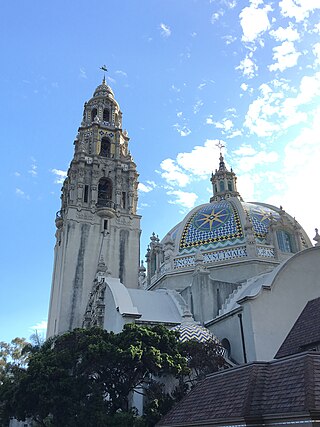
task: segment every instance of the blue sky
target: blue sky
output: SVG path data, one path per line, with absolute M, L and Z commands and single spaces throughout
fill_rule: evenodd
M 109 70 L 107 77 L 123 112 L 123 123 L 131 138 L 131 150 L 140 172 L 139 212 L 142 216 L 142 259 L 150 236 L 154 230 L 161 238 L 194 206 L 208 201 L 211 193 L 209 175 L 218 165 L 217 140 L 223 141 L 226 161 L 238 175 L 238 189 L 245 201 L 257 201 L 280 205 L 300 222 L 312 239 L 315 227 L 320 227 L 319 202 L 320 162 L 320 5 L 319 0 L 165 0 L 87 1 L 77 0 L 48 2 L 36 0 L 30 2 L 13 0 L 2 4 L 0 85 L 2 127 L 1 208 L 2 240 L 1 251 L 0 340 L 8 341 L 17 336 L 29 337 L 35 327 L 40 330 L 47 318 L 53 260 L 55 212 L 60 209 L 60 182 L 73 156 L 73 142 L 82 118 L 83 105 L 104 77 L 98 68 L 105 63 Z

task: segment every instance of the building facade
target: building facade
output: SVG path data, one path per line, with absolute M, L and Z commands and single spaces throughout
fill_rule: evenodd
M 270 360 L 308 300 L 320 296 L 320 278 L 319 248 L 312 248 L 312 243 L 300 224 L 282 208 L 255 202 L 244 202 L 237 189 L 237 178 L 235 172 L 227 168 L 221 151 L 217 169 L 211 175 L 212 195 L 208 202 L 191 210 L 182 221 L 171 229 L 161 240 L 153 232 L 146 254 L 146 268 L 140 263 L 140 217 L 137 213 L 138 172 L 129 150 L 129 136 L 122 126 L 122 114 L 112 91 L 104 79 L 95 91 L 92 98 L 84 104 L 83 118 L 75 142 L 75 151 L 62 189 L 61 208 L 56 217 L 56 236 L 55 257 L 48 326 L 48 337 L 77 327 L 97 325 L 118 332 L 128 322 L 150 325 L 161 323 L 171 328 L 187 322 L 193 325 L 194 336 L 198 336 L 203 325 L 219 338 L 236 364 L 262 359 Z M 320 238 L 317 234 L 315 239 L 318 246 Z

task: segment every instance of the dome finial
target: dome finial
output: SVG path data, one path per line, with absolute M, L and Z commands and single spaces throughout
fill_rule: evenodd
M 104 65 L 99 68 L 103 71 L 104 71 L 104 75 L 102 83 L 103 85 L 107 85 L 106 84 L 105 72 L 108 72 L 108 70 L 106 66 L 107 65 Z
M 224 146 L 220 140 L 219 141 L 216 145 L 220 150 L 220 155 L 219 159 L 220 161 L 219 166 L 219 170 L 225 170 L 226 168 L 224 161 L 224 158 L 222 154 L 222 148 L 225 148 L 225 144 Z

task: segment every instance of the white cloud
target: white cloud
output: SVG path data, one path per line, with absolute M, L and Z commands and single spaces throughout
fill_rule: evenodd
M 171 30 L 168 25 L 167 25 L 163 23 L 160 24 L 161 33 L 162 37 L 166 38 L 170 37 L 171 33 Z
M 320 8 L 319 0 L 282 0 L 278 3 L 281 10 L 281 14 L 286 17 L 293 18 L 298 22 L 302 21 L 309 17 L 310 13 Z
M 213 168 L 213 161 L 219 157 L 219 150 L 216 144 L 220 141 L 217 140 L 206 140 L 203 146 L 195 146 L 191 152 L 182 152 L 177 155 L 176 160 L 177 165 L 190 173 L 196 177 L 205 178 L 212 172 Z
M 252 54 L 251 51 L 250 53 L 246 55 L 246 56 L 240 63 L 236 68 L 236 70 L 238 70 L 242 71 L 242 74 L 248 78 L 252 78 L 255 76 L 258 69 L 258 67 L 251 58 Z
M 153 181 L 146 180 L 146 184 L 144 184 L 140 182 L 138 188 L 139 191 L 142 192 L 147 193 L 151 191 L 156 187 L 156 183 Z
M 191 35 L 192 37 L 196 37 L 197 35 L 197 33 L 196 32 L 192 32 Z
M 198 85 L 198 89 L 200 89 L 200 90 L 204 88 L 206 85 L 206 83 L 202 83 Z
M 181 118 L 183 114 L 183 112 L 179 111 L 181 112 L 177 112 L 176 116 L 177 114 L 177 117 Z
M 140 192 L 147 193 L 153 190 L 154 187 L 150 186 L 151 185 L 146 185 L 140 182 L 138 186 L 138 189 Z
M 127 77 L 127 73 L 121 70 L 116 70 L 115 73 L 124 77 Z
M 213 13 L 211 17 L 211 23 L 213 24 L 221 18 L 224 14 L 224 10 L 222 9 L 221 9 L 218 11 Z
M 258 8 L 256 4 L 251 3 L 250 7 L 245 7 L 241 12 L 239 16 L 240 18 L 240 22 L 243 32 L 242 40 L 245 42 L 254 42 L 257 38 L 259 36 L 270 28 L 270 24 L 267 13 L 271 11 L 271 7 L 268 5 L 263 8 Z
M 316 43 L 313 47 L 312 51 L 315 56 L 316 57 L 315 62 L 316 65 L 320 65 L 320 42 Z
M 55 176 L 55 178 L 54 183 L 59 184 L 63 184 L 64 181 L 67 176 L 67 171 L 65 171 L 57 169 L 52 169 L 51 171 Z
M 243 82 L 240 86 L 240 87 L 243 91 L 247 91 L 248 87 L 248 84 L 244 83 Z
M 297 30 L 293 28 L 292 24 L 287 27 L 288 28 L 279 27 L 275 30 L 270 31 L 270 35 L 278 41 L 292 41 L 292 42 L 300 39 L 300 36 Z
M 79 77 L 85 79 L 87 79 L 87 75 L 85 70 L 84 68 L 80 68 L 79 73 Z
M 213 164 L 214 160 L 219 158 L 219 149 L 217 146 L 218 140 L 206 140 L 203 146 L 195 146 L 191 152 L 184 152 L 178 153 L 175 160 L 169 158 L 164 160 L 160 165 L 162 170 L 160 173 L 163 178 L 171 185 L 176 185 L 180 187 L 184 187 L 194 179 L 202 179 L 207 178 L 214 168 Z M 168 189 L 172 191 L 172 188 Z
M 20 177 L 21 175 L 21 173 L 16 171 L 15 173 L 14 171 L 14 174 L 16 177 Z
M 299 135 L 285 146 L 284 155 L 283 167 L 278 170 L 283 174 L 280 179 L 284 185 L 284 189 L 282 193 L 273 196 L 266 202 L 282 204 L 287 212 L 296 217 L 300 224 L 306 229 L 307 233 L 313 237 L 315 227 L 320 228 L 320 221 L 319 216 L 316 216 L 317 196 L 315 194 L 316 189 L 320 180 L 320 170 L 319 166 L 320 150 L 319 138 L 320 132 L 320 123 L 319 119 L 320 111 L 319 107 L 313 111 L 313 119 L 310 124 L 302 127 Z M 297 203 L 297 197 L 300 200 L 310 201 L 310 203 Z
M 239 173 L 244 172 L 248 172 L 254 169 L 258 166 L 277 162 L 279 157 L 275 151 L 269 152 L 264 151 L 260 151 L 249 155 L 241 155 L 236 161 L 236 168 Z
M 211 125 L 215 124 L 214 123 L 212 116 L 210 116 L 206 118 L 206 124 Z
M 284 41 L 282 44 L 273 48 L 273 58 L 276 62 L 268 67 L 270 71 L 275 71 L 280 70 L 281 72 L 288 68 L 294 67 L 297 63 L 299 57 L 302 53 L 297 52 L 294 45 L 292 41 Z
M 175 161 L 169 158 L 164 160 L 163 160 L 160 165 L 160 166 L 163 171 L 161 174 L 162 178 L 164 178 L 168 183 L 180 186 L 180 187 L 184 187 L 190 182 L 190 178 L 187 174 L 186 171 L 184 171 L 177 165 Z
M 225 35 L 227 36 L 224 36 L 221 38 L 225 41 L 226 45 L 229 45 L 237 40 L 237 37 L 230 35 Z
M 244 126 L 248 128 L 252 133 L 262 137 L 270 136 L 275 132 L 280 132 L 294 125 L 307 121 L 308 115 L 307 111 L 302 110 L 302 106 L 306 105 L 315 99 L 315 97 L 320 96 L 320 71 L 311 76 L 303 76 L 300 82 L 298 93 L 295 97 L 289 96 L 291 89 L 286 82 L 279 80 L 274 80 L 268 84 L 262 84 L 259 89 L 261 95 L 249 105 L 248 110 L 245 117 Z
M 257 152 L 255 148 L 254 148 L 250 145 L 246 144 L 242 144 L 237 150 L 233 151 L 233 154 L 235 154 L 238 156 L 251 156 L 256 154 Z
M 221 122 L 214 122 L 215 127 L 219 129 L 222 129 L 223 132 L 227 132 L 232 129 L 233 126 L 233 122 L 229 119 L 224 118 Z
M 44 338 L 46 336 L 47 326 L 47 321 L 45 320 L 41 320 L 43 321 L 39 322 L 33 326 L 29 327 L 29 330 L 33 333 L 37 333 L 38 335 L 39 336 Z
M 182 137 L 188 136 L 191 132 L 191 131 L 188 127 L 184 125 L 182 126 L 177 123 L 174 125 L 173 126 Z
M 182 90 L 181 89 L 177 87 L 173 84 L 171 86 L 171 90 L 173 90 L 173 91 L 178 93 Z
M 30 200 L 28 199 L 30 199 L 29 195 L 27 195 L 24 191 L 19 188 L 16 188 L 15 191 L 16 195 L 24 199 Z
M 199 109 L 203 106 L 203 102 L 202 100 L 198 100 L 193 107 L 193 111 L 195 115 L 196 114 L 201 110 Z
M 226 136 L 227 139 L 231 139 L 235 137 L 240 136 L 242 135 L 242 131 L 240 130 L 235 130 L 233 131 Z
M 28 172 L 32 177 L 36 177 L 38 173 L 37 172 L 37 168 L 36 161 L 32 156 L 31 159 L 32 163 L 30 169 L 29 168 Z
M 195 193 L 190 192 L 186 192 L 179 190 L 171 190 L 167 191 L 167 195 L 173 196 L 176 198 L 173 200 L 169 200 L 168 203 L 178 205 L 189 209 L 193 208 L 198 197 Z

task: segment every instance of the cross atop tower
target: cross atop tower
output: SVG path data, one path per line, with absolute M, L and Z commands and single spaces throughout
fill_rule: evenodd
M 220 155 L 223 147 L 224 148 L 225 148 L 225 144 L 224 146 L 220 140 L 219 141 L 216 145 L 220 150 Z

